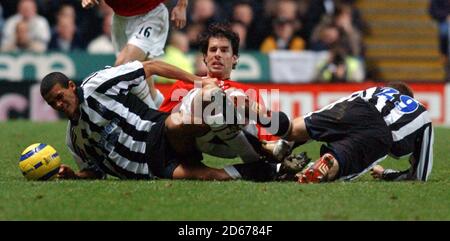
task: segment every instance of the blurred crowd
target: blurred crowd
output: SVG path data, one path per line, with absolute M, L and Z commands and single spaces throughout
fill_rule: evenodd
M 326 82 L 363 81 L 358 70 L 364 63 L 364 52 L 363 35 L 368 33 L 368 28 L 355 4 L 356 0 L 190 0 L 188 10 L 188 22 L 186 27 L 180 31 L 171 31 L 166 50 L 166 57 L 175 59 L 190 51 L 197 51 L 197 36 L 209 24 L 215 22 L 230 22 L 234 31 L 238 33 L 241 39 L 241 50 L 256 51 L 267 53 L 277 50 L 301 51 L 305 50 L 320 51 L 330 51 L 329 59 L 319 66 L 317 80 Z M 50 51 L 86 51 L 90 53 L 115 53 L 111 41 L 111 22 L 112 10 L 104 2 L 97 8 L 87 10 L 82 8 L 79 0 L 0 0 L 1 52 L 26 51 L 40 53 Z M 194 72 L 202 72 L 201 61 L 183 63 Z M 175 4 L 176 0 L 167 0 L 166 4 L 170 10 Z

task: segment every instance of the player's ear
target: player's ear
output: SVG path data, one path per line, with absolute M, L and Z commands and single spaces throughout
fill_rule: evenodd
M 238 62 L 238 56 L 237 55 L 233 55 L 232 59 L 233 63 L 232 61 L 233 65 L 236 65 Z
M 237 65 L 238 61 L 238 57 L 239 58 L 237 55 L 233 55 L 232 58 L 232 69 L 235 69 Z
M 68 84 L 68 88 L 71 89 L 76 89 L 77 86 L 76 85 L 72 80 L 69 80 Z

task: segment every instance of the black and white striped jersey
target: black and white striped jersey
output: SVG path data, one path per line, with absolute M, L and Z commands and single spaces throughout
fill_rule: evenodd
M 143 66 L 138 60 L 124 65 L 108 68 L 94 73 L 83 81 L 78 90 L 78 94 L 80 101 L 80 118 L 76 121 L 69 121 L 67 132 L 67 144 L 73 155 L 80 170 L 87 169 L 94 171 L 104 176 L 108 174 L 123 178 L 131 178 L 135 179 L 152 178 L 153 176 L 148 163 L 152 161 L 150 156 L 152 142 L 158 141 L 152 139 L 153 132 L 161 133 L 155 127 L 156 122 L 165 118 L 160 112 L 153 111 L 135 94 L 144 91 L 148 91 Z
M 426 181 L 432 169 L 433 159 L 433 140 L 434 142 L 432 123 L 426 108 L 416 100 L 408 96 L 400 94 L 396 89 L 385 87 L 375 87 L 353 93 L 348 100 L 350 101 L 355 98 L 361 98 L 374 106 L 379 111 L 390 130 L 392 134 L 393 144 L 390 150 L 390 155 L 397 158 L 410 156 L 411 168 L 406 172 L 399 172 L 395 179 L 413 179 Z

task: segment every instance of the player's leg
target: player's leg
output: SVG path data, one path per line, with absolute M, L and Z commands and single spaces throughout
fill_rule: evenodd
M 199 124 L 195 125 L 182 123 L 182 113 L 177 113 L 172 113 L 165 121 L 165 135 L 171 148 L 176 152 L 177 156 L 180 161 L 178 166 L 169 165 L 168 171 L 165 171 L 163 177 L 179 179 L 223 180 L 227 180 L 240 179 L 256 181 L 268 181 L 275 180 L 277 176 L 285 173 L 291 166 L 284 167 L 279 163 L 258 162 L 237 164 L 220 169 L 212 168 L 206 166 L 200 162 L 202 158 L 196 147 L 194 139 L 198 136 L 202 136 L 209 130 L 209 126 Z
M 176 112 L 169 115 L 169 116 L 165 121 L 165 135 L 167 138 L 170 145 L 179 156 L 187 159 L 186 161 L 192 160 L 197 161 L 203 159 L 198 157 L 201 156 L 200 150 L 211 155 L 231 158 L 237 155 L 244 160 L 250 155 L 257 160 L 272 161 L 276 159 L 269 155 L 272 155 L 270 151 L 263 152 L 259 149 L 263 148 L 260 141 L 255 137 L 253 137 L 253 144 L 249 139 L 249 135 L 240 130 L 238 131 L 241 133 L 244 140 L 235 146 L 240 148 L 232 148 L 229 143 L 236 144 L 236 138 L 225 139 L 224 144 L 216 145 L 209 142 L 203 142 L 198 140 L 211 140 L 209 139 L 203 139 L 207 136 L 213 135 L 217 136 L 217 132 L 211 132 L 211 126 L 204 124 L 193 124 L 184 122 L 185 118 L 182 112 Z M 206 145 L 214 145 L 212 146 L 204 146 Z M 233 131 L 236 129 L 230 129 Z
M 189 164 L 181 164 L 177 166 L 174 170 L 172 175 L 172 179 L 186 179 L 207 180 L 216 180 L 220 181 L 233 180 L 233 178 L 223 169 L 219 169 L 206 166 L 202 163 L 199 163 L 195 165 Z
M 375 108 L 369 108 L 368 104 L 363 100 L 356 99 L 354 100 L 335 103 L 330 107 L 313 113 L 305 118 L 305 126 L 312 139 L 328 143 L 321 148 L 321 158 L 315 162 L 313 166 L 304 171 L 300 177 L 299 182 L 309 182 L 332 181 L 337 179 L 346 180 L 351 180 L 359 176 L 370 169 L 370 167 L 378 161 L 384 159 L 392 143 L 392 135 L 380 113 Z
M 167 38 L 169 28 L 168 11 L 164 4 L 160 4 L 160 5 L 147 14 L 133 17 L 122 17 L 115 14 L 113 18 L 112 35 L 113 44 L 116 51 L 116 58 L 115 65 L 125 64 L 125 63 L 136 60 L 143 61 L 160 55 L 164 53 L 163 49 Z M 139 92 L 138 96 L 152 108 L 157 108 L 162 103 L 163 97 L 161 93 L 156 89 L 152 76 L 146 78 L 148 91 Z
M 171 148 L 175 152 L 180 165 L 174 166 L 169 163 L 168 167 L 162 176 L 167 178 L 182 179 L 217 180 L 231 180 L 240 179 L 256 181 L 268 181 L 277 180 L 278 177 L 287 173 L 295 173 L 302 169 L 306 164 L 299 159 L 295 160 L 290 160 L 280 163 L 257 162 L 238 164 L 233 165 L 220 169 L 208 167 L 201 163 L 202 157 L 197 148 L 194 140 L 197 135 L 203 135 L 204 131 L 208 131 L 209 127 L 205 125 L 197 125 L 187 124 L 179 125 L 180 122 L 176 123 L 170 123 L 174 120 L 182 120 L 181 113 L 173 113 L 171 118 L 167 118 L 165 123 L 166 127 L 165 131 L 165 135 Z
M 319 159 L 315 161 L 313 165 L 297 174 L 299 183 L 316 183 L 335 180 L 338 174 L 339 170 L 339 164 L 335 156 L 331 153 L 324 153 Z
M 285 139 L 289 141 L 293 141 L 296 143 L 304 143 L 311 139 L 308 133 L 305 123 L 304 116 L 300 116 L 302 117 L 295 118 L 292 122 L 292 129 L 291 127 L 286 135 Z
M 131 17 L 122 17 L 114 14 L 112 31 L 113 35 L 113 41 L 115 49 L 119 51 L 116 61 L 116 65 L 125 63 L 130 61 L 137 60 L 143 61 L 149 58 L 153 58 L 162 55 L 164 52 L 164 46 L 167 39 L 169 28 L 169 16 L 168 11 L 164 4 L 160 4 L 160 5 L 148 13 L 147 14 Z M 124 42 L 124 34 L 126 37 L 126 42 Z
M 222 169 L 220 169 L 209 167 L 201 163 L 194 164 L 190 163 L 186 164 L 182 163 L 174 168 L 172 174 L 172 179 L 185 179 L 208 180 L 218 180 L 222 181 L 233 180 L 245 180 L 261 182 L 266 181 L 273 181 L 277 178 L 280 168 L 276 164 L 260 162 L 255 162 L 253 163 L 245 163 L 230 165 Z
M 201 88 L 197 88 L 192 90 L 184 97 L 180 107 L 180 112 L 182 112 L 185 119 L 184 123 L 208 123 L 209 130 L 218 138 L 226 144 L 231 153 L 239 156 L 245 162 L 259 161 L 260 156 L 253 148 L 235 122 L 226 120 L 226 114 L 224 114 L 223 101 L 223 91 L 215 85 L 206 85 Z M 205 139 L 207 138 L 206 134 L 210 135 L 212 134 L 207 132 L 200 136 L 197 136 L 201 139 Z
M 238 119 L 232 101 L 224 94 L 223 90 L 216 86 L 206 85 L 200 90 L 194 90 L 185 97 L 183 99 L 182 107 L 186 112 L 193 116 L 193 121 L 199 120 L 203 123 L 206 123 L 214 134 L 216 136 L 228 146 L 231 152 L 236 154 L 245 162 L 254 162 L 259 160 L 260 156 L 246 137 L 239 125 L 240 122 L 245 123 Z
M 144 46 L 139 43 L 129 43 L 129 34 L 132 29 L 133 18 L 127 18 L 114 14 L 112 24 L 112 41 L 114 48 L 116 52 L 116 60 L 115 65 L 123 64 L 134 60 L 138 60 L 143 61 L 147 59 L 148 55 L 144 50 Z M 147 83 L 143 83 L 140 85 L 132 89 L 131 92 L 137 96 L 153 109 L 157 109 L 157 103 L 162 102 L 161 99 L 162 95 L 158 92 L 154 86 L 153 80 L 150 76 L 147 80 Z
M 285 140 L 281 139 L 274 141 L 262 141 L 261 145 L 264 150 L 272 155 L 274 159 L 280 162 L 290 155 L 292 151 L 294 146 L 294 142 L 289 142 Z
M 127 44 L 120 52 L 118 56 L 116 57 L 115 66 L 120 65 L 136 60 L 143 61 L 147 60 L 147 54 L 140 48 L 136 46 L 131 44 Z
M 196 138 L 205 134 L 210 130 L 207 125 L 199 124 L 194 124 L 186 123 L 182 120 L 184 119 L 182 112 L 176 112 L 169 115 L 169 116 L 165 121 L 165 136 L 167 137 L 168 143 L 177 154 L 179 157 L 183 157 L 186 161 L 190 161 L 197 162 L 202 159 L 201 154 L 197 148 L 195 142 Z

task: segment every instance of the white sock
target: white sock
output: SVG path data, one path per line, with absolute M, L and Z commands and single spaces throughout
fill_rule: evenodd
M 220 139 L 227 144 L 230 149 L 235 153 L 245 162 L 254 162 L 259 161 L 260 156 L 254 149 L 247 139 L 244 133 L 237 126 L 233 125 L 227 125 L 224 119 L 223 114 L 219 113 L 219 114 L 208 116 L 207 121 L 213 133 Z
M 227 165 L 229 166 L 225 166 L 224 169 L 227 174 L 234 179 L 241 179 L 242 177 L 235 167 L 232 165 Z
M 260 156 L 254 149 L 247 139 L 245 135 L 241 130 L 234 128 L 230 126 L 226 126 L 220 130 L 216 130 L 212 129 L 215 134 L 223 141 L 228 145 L 230 149 L 240 157 L 246 163 L 259 161 Z
M 277 163 L 276 166 L 276 173 L 279 173 L 281 167 L 281 163 Z

